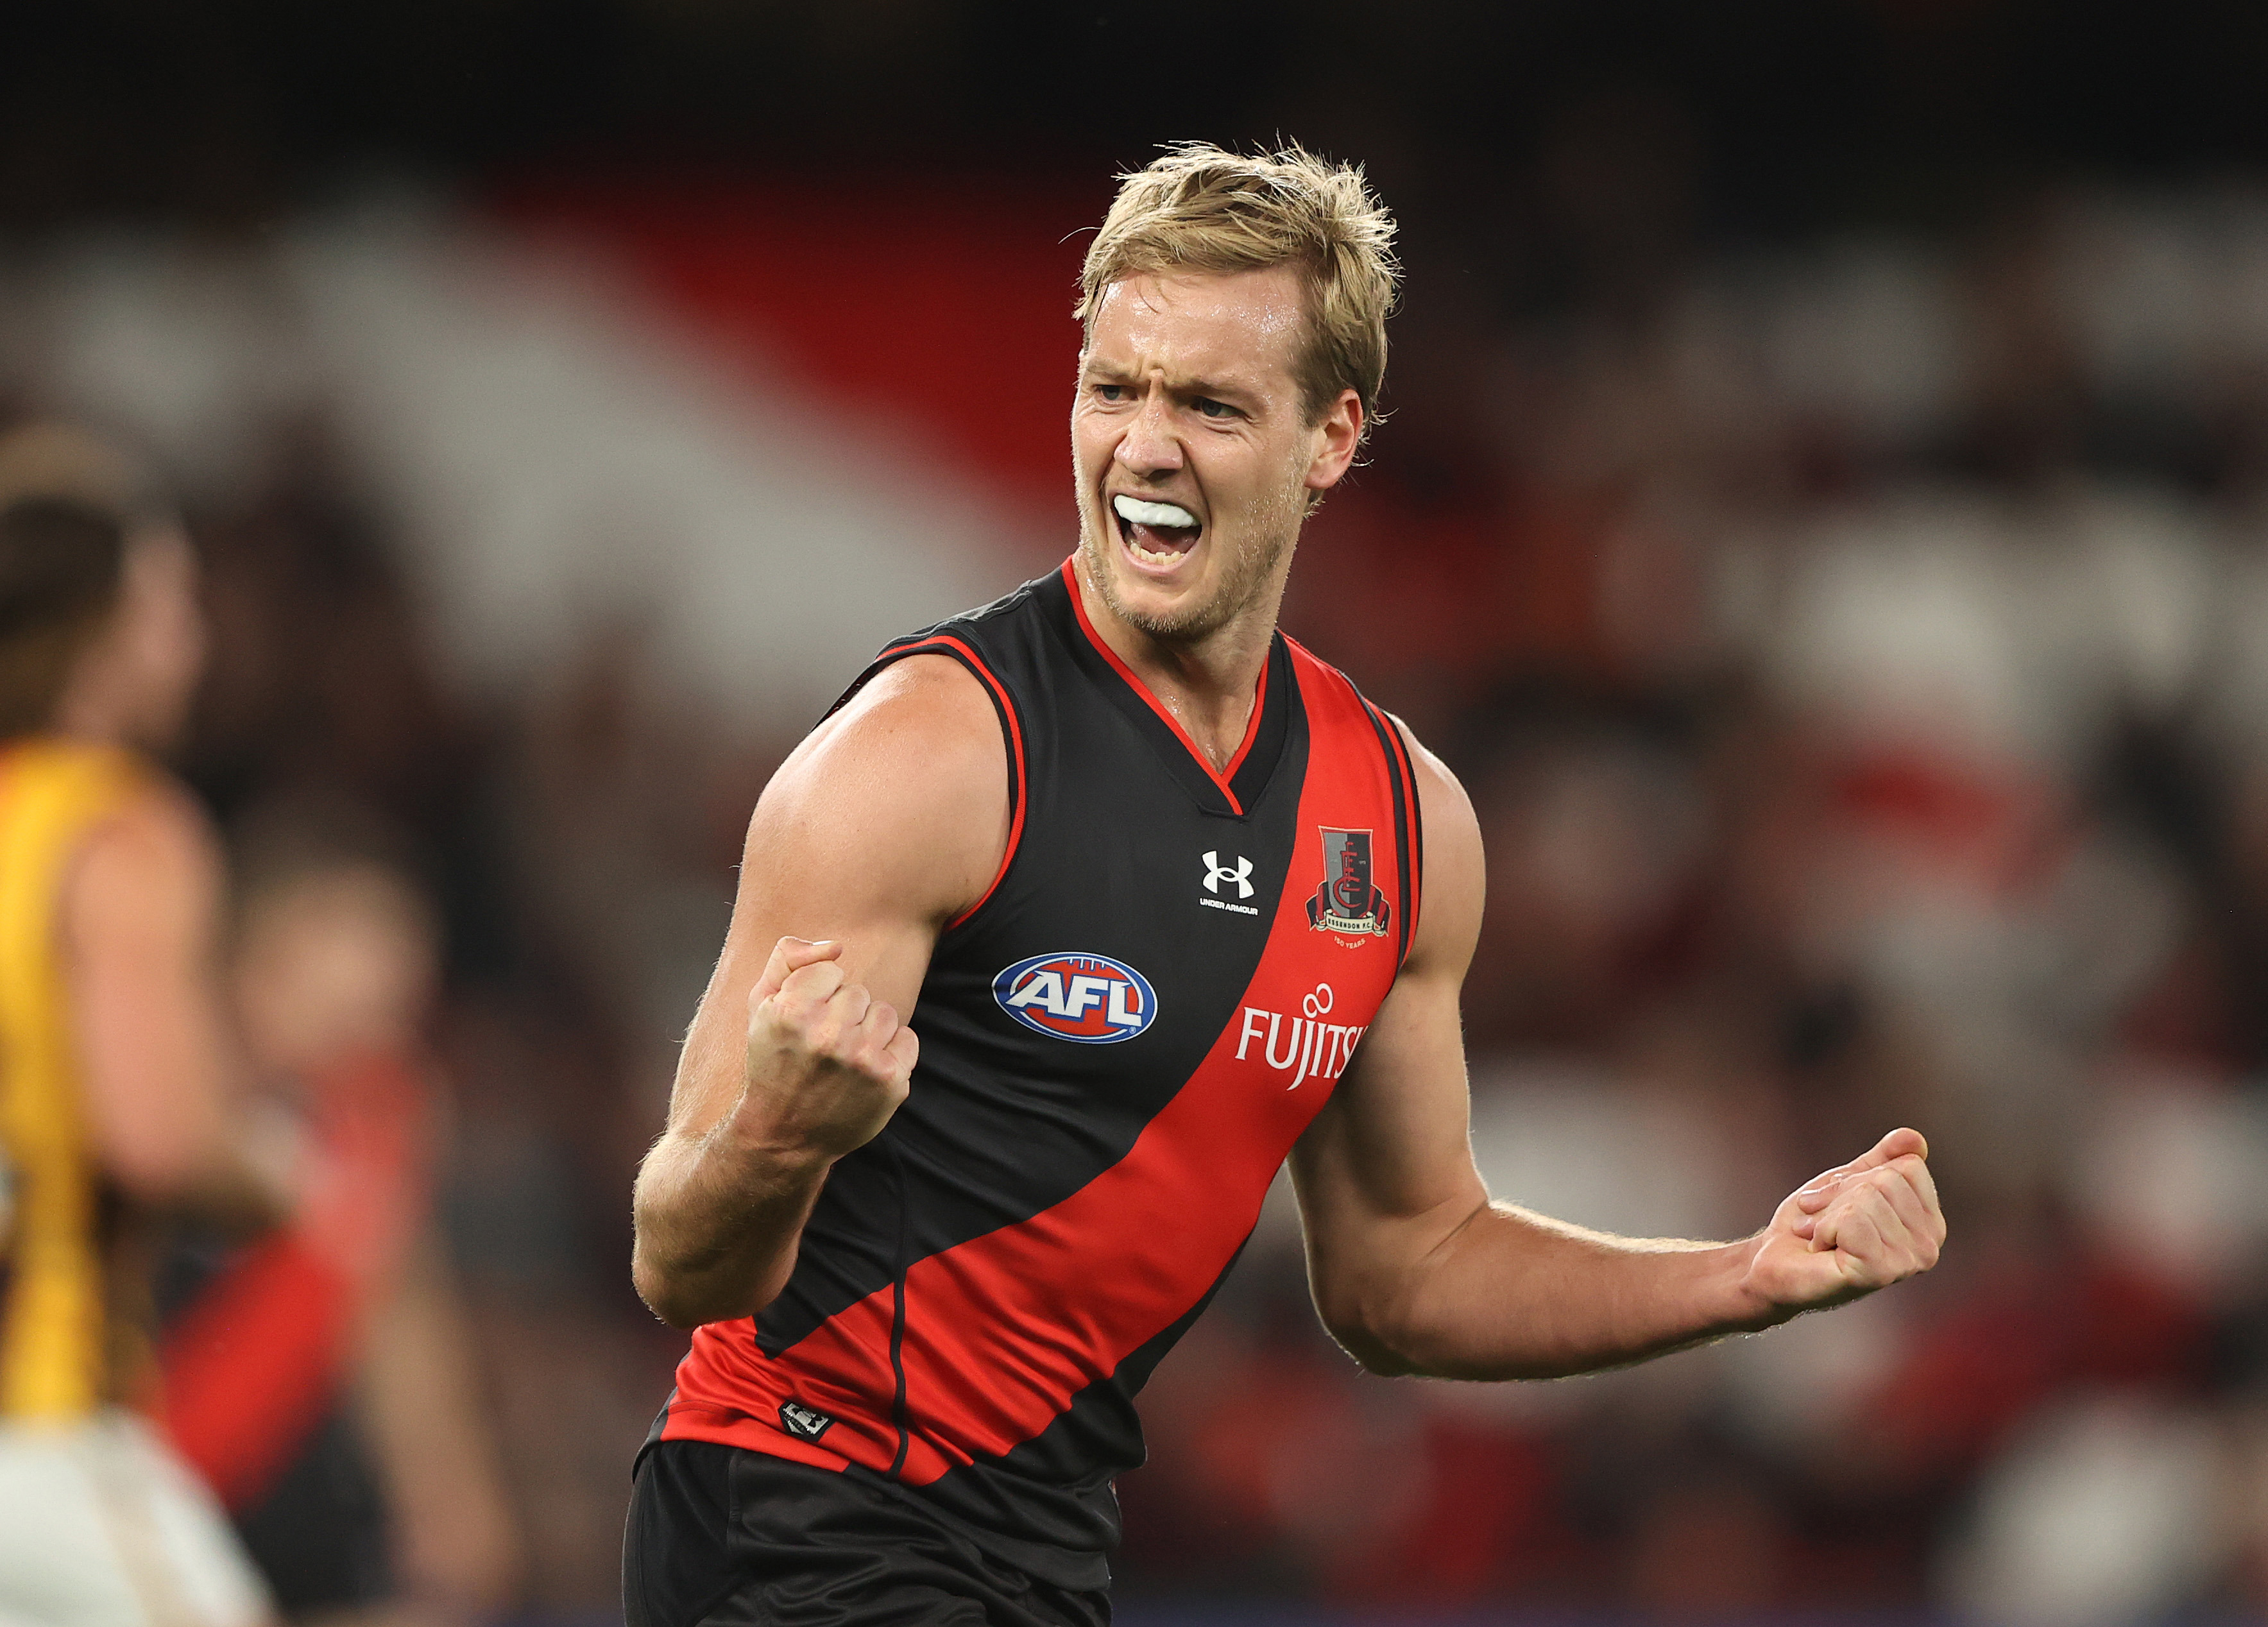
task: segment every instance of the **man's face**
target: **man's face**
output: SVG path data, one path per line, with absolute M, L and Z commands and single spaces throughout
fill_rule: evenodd
M 1362 417 L 1355 393 L 1344 391 L 1319 423 L 1310 423 L 1292 369 L 1305 330 L 1304 298 L 1296 270 L 1287 267 L 1234 274 L 1141 275 L 1108 287 L 1093 321 L 1071 421 L 1082 526 L 1081 551 L 1092 585 L 1118 618 L 1156 638 L 1198 641 L 1278 593 L 1310 493 L 1336 483 L 1351 459 Z

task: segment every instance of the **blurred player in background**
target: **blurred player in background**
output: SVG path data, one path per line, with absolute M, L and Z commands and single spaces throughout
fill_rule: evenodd
M 195 1211 L 247 1226 L 274 1220 L 288 1209 L 296 1160 L 289 1135 L 266 1132 L 250 1115 L 215 963 L 224 886 L 217 844 L 195 802 L 140 752 L 166 743 L 180 725 L 203 655 L 193 556 L 180 526 L 136 496 L 123 467 L 100 448 L 61 431 L 24 431 L 0 444 L 0 1621 L 90 1627 L 249 1627 L 269 1617 L 267 1597 L 206 1489 L 179 1463 L 136 1408 L 150 1398 L 150 1220 L 161 1211 Z
M 455 1289 L 430 1211 L 439 1131 L 424 1030 L 439 971 L 433 910 L 382 832 L 352 809 L 302 799 L 254 814 L 239 832 L 232 985 L 246 1040 L 259 1073 L 292 1101 L 340 1196 L 274 1233 L 239 1248 L 183 1248 L 165 1351 L 166 1423 L 175 1443 L 219 1493 L 286 1618 L 446 1624 L 474 1620 L 506 1604 L 517 1574 L 517 1550 Z
M 1904 1129 L 1786 1199 L 1759 1233 L 1727 1245 L 1605 1237 L 1491 1200 L 1472 1161 L 1458 1000 L 1482 917 L 1482 842 L 1462 788 L 1406 731 L 1275 627 L 1300 524 L 1351 466 L 1377 409 L 1395 283 L 1390 223 L 1357 173 L 1295 151 L 1255 159 L 1191 145 L 1127 178 L 1084 267 L 1086 341 L 1071 417 L 1081 543 L 1058 573 L 890 647 L 772 780 L 753 816 L 731 934 L 684 1050 L 666 1131 L 640 1172 L 635 1277 L 649 1304 L 695 1337 L 636 1476 L 624 1570 L 632 1627 L 860 1623 L 1101 1623 L 1117 1515 L 1112 1477 L 1144 1460 L 1132 1397 L 1233 1263 L 1287 1154 L 1299 1191 L 1315 1305 L 1342 1346 L 1373 1372 L 1492 1380 L 1560 1376 L 1634 1361 L 1853 1299 L 1932 1266 L 1944 1232 L 1919 1134 Z M 983 326 L 973 320 L 924 362 L 946 381 L 982 373 Z

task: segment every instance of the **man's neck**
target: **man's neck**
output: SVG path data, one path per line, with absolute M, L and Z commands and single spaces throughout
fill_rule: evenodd
M 1216 771 L 1225 769 L 1241 746 L 1251 721 L 1261 674 L 1268 658 L 1284 585 L 1279 579 L 1248 610 L 1201 637 L 1185 641 L 1160 637 L 1130 624 L 1113 611 L 1093 585 L 1083 557 L 1074 573 L 1088 622 L 1094 630 L 1175 720 Z

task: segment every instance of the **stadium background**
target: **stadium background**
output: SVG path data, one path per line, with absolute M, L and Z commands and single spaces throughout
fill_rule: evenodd
M 878 642 L 1044 570 L 1069 544 L 1063 448 L 1073 273 L 1117 168 L 1174 137 L 1301 142 L 1364 163 L 1403 220 L 1409 281 L 1374 459 L 1310 526 L 1287 623 L 1438 747 L 1472 789 L 1491 847 L 1490 915 L 1469 998 L 1478 1152 L 1498 1194 L 1635 1233 L 1744 1232 L 1795 1181 L 1908 1119 L 1933 1136 L 1954 1242 L 1933 1277 L 1836 1315 L 1617 1376 L 1491 1391 L 1362 1379 L 1313 1326 L 1289 1216 L 1274 1208 L 1229 1292 L 1150 1389 L 1153 1464 L 1126 1480 L 1128 1623 L 1810 1616 L 2051 1621 L 2257 1616 L 2268 1597 L 2268 13 L 2240 4 L 1797 4 L 1140 9 L 859 0 L 819 8 L 710 0 L 167 5 L 103 0 L 14 18 L 0 58 L 0 420 L 63 413 L 127 437 L 177 483 L 207 555 L 217 655 L 180 765 L 225 821 L 285 791 L 350 798 L 412 835 L 447 925 L 447 990 L 431 1038 L 454 1104 L 441 1203 L 529 1563 L 511 1613 L 532 1623 L 608 1620 L 627 1464 L 681 1346 L 629 1291 L 626 1189 L 725 916 L 740 823 L 771 766 Z

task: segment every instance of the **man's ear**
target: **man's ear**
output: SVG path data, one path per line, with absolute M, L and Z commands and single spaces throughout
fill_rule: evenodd
M 1305 483 L 1309 490 L 1321 492 L 1336 486 L 1351 466 L 1360 443 L 1366 416 L 1360 398 L 1352 388 L 1344 389 L 1316 426 L 1317 437 L 1316 451 L 1307 473 Z

